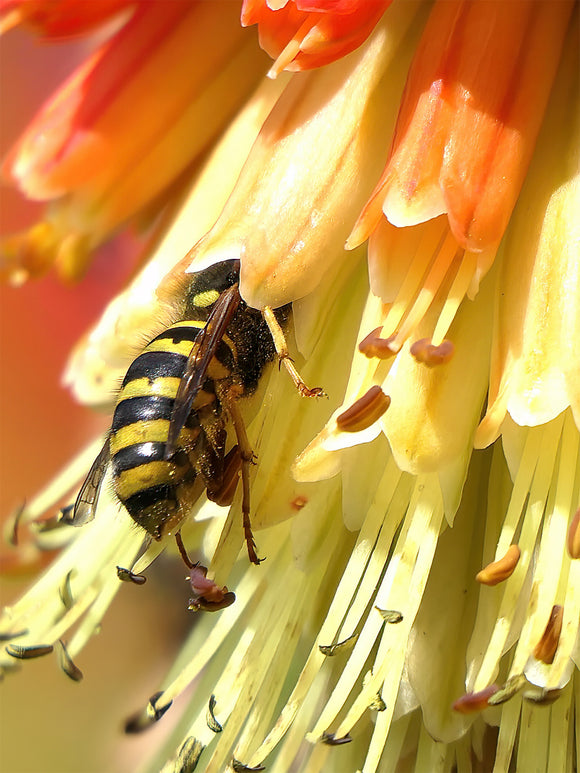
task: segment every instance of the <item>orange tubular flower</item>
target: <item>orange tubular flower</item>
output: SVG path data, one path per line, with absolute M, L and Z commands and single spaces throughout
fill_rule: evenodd
M 448 0 L 435 5 L 410 71 L 387 166 L 349 241 L 352 247 L 366 239 L 381 220 L 382 211 L 395 226 L 411 226 L 446 212 L 452 232 L 461 247 L 478 253 L 498 246 L 523 182 L 550 91 L 573 4 L 531 1 L 502 4 Z
M 111 39 L 104 43 L 41 110 L 5 163 L 4 172 L 30 199 L 53 202 L 46 221 L 27 235 L 13 238 L 6 246 L 9 275 L 19 280 L 18 270 L 36 274 L 56 259 L 62 275 L 72 278 L 82 274 L 88 252 L 112 234 L 119 225 L 136 214 L 161 192 L 203 151 L 248 94 L 265 68 L 265 58 L 239 25 L 238 8 L 230 2 L 217 7 L 213 2 L 142 2 L 128 23 Z M 218 101 L 208 101 L 208 91 L 222 95 Z
M 60 38 L 81 34 L 110 18 L 126 7 L 135 5 L 136 0 L 91 0 L 91 2 L 78 2 L 78 0 L 0 0 L 0 32 L 18 25 L 25 25 L 47 37 Z
M 276 60 L 268 74 L 273 78 L 283 70 L 295 71 L 315 68 L 332 62 L 355 49 L 365 41 L 391 0 L 293 0 L 278 3 L 271 0 L 244 0 L 241 18 L 243 26 L 259 24 L 260 46 Z

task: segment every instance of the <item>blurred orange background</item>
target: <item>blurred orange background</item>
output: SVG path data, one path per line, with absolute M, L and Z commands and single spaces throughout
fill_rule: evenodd
M 103 631 L 76 660 L 86 678 L 76 685 L 61 672 L 52 656 L 25 664 L 21 672 L 7 677 L 0 690 L 0 769 L 5 773 L 111 773 L 136 769 L 158 736 L 164 734 L 173 721 L 169 718 L 144 736 L 124 737 L 120 730 L 124 717 L 145 705 L 177 652 L 183 630 L 193 622 L 186 610 L 186 590 L 180 584 L 176 593 L 172 577 L 168 584 L 153 578 L 144 588 L 130 587 L 123 591 L 104 622 Z M 128 263 L 114 245 L 102 251 L 85 280 L 75 287 L 66 287 L 50 276 L 20 288 L 0 287 L 0 517 L 3 521 L 16 507 L 36 493 L 79 450 L 98 433 L 103 432 L 110 417 L 98 416 L 76 403 L 59 382 L 71 347 L 94 321 L 128 276 Z M 2 38 L 0 53 L 1 92 L 0 131 L 0 156 L 4 155 L 47 96 L 59 84 L 86 50 L 84 43 L 44 44 L 28 33 L 13 29 Z M 0 189 L 0 233 L 20 231 L 32 222 L 41 210 L 25 201 L 14 191 L 3 185 Z M 2 607 L 19 597 L 34 577 L 4 576 L 0 579 Z M 12 549 L 2 542 L 0 553 L 5 569 L 13 563 Z

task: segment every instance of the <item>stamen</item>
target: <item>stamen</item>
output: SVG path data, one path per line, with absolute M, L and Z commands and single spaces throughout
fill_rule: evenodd
M 493 684 L 482 690 L 477 692 L 467 693 L 453 703 L 452 706 L 453 710 L 459 713 L 468 714 L 482 711 L 489 707 L 489 700 L 499 689 L 498 685 Z
M 419 254 L 421 261 L 415 260 L 387 317 L 384 327 L 387 331 L 391 330 L 396 331 L 391 347 L 395 351 L 399 351 L 406 339 L 411 335 L 425 315 L 446 276 L 449 269 L 457 255 L 458 249 L 457 244 L 451 233 L 447 230 L 446 234 L 439 231 L 439 242 L 432 253 L 423 255 L 422 250 Z M 427 274 L 423 279 L 423 273 L 419 274 L 420 269 L 424 267 L 429 269 Z M 414 292 L 418 289 L 415 300 L 413 300 Z M 433 235 L 429 233 L 425 235 L 432 239 Z M 414 284 L 413 288 L 406 286 Z M 413 294 L 408 293 L 412 288 Z
M 482 584 L 490 586 L 494 586 L 508 579 L 513 573 L 519 561 L 521 554 L 519 546 L 513 543 L 502 558 L 489 564 L 476 575 L 476 581 Z
M 125 724 L 125 733 L 130 734 L 134 734 L 142 732 L 161 719 L 171 706 L 172 701 L 158 707 L 156 702 L 165 694 L 162 692 L 156 692 L 150 699 L 145 709 L 129 718 Z
M 462 257 L 456 275 L 448 292 L 432 336 L 432 343 L 437 346 L 443 341 L 448 331 L 460 305 L 468 291 L 476 271 L 477 265 L 477 258 L 474 252 L 465 252 Z
M 576 512 L 570 524 L 567 537 L 567 546 L 569 554 L 572 559 L 576 559 L 580 558 L 580 506 L 576 511 Z
M 437 346 L 433 345 L 431 339 L 427 338 L 423 338 L 416 341 L 411 345 L 410 350 L 411 355 L 419 362 L 431 367 L 443 364 L 449 362 L 453 356 L 454 352 L 454 345 L 450 340 L 445 340 Z
M 117 565 L 116 570 L 118 579 L 123 582 L 130 582 L 137 585 L 142 585 L 146 583 L 147 579 L 143 574 L 137 574 L 132 571 Z
M 403 616 L 401 612 L 396 610 L 385 610 L 375 606 L 375 608 L 379 613 L 384 621 L 389 624 L 397 624 L 403 621 Z
M 74 605 L 74 597 L 72 593 L 71 580 L 74 571 L 72 568 L 65 576 L 59 590 L 59 595 L 66 610 L 71 610 Z
M 562 628 L 563 614 L 564 611 L 562 605 L 554 605 L 548 623 L 544 632 L 534 651 L 534 656 L 539 660 L 547 664 L 552 664 L 555 654 L 559 641 Z
M 60 646 L 59 651 L 59 660 L 60 666 L 64 673 L 77 683 L 83 679 L 83 674 L 73 661 L 68 652 L 65 644 L 61 639 L 57 642 Z
M 53 652 L 53 645 L 39 645 L 23 646 L 15 644 L 10 644 L 4 649 L 8 654 L 15 658 L 25 660 L 44 656 Z
M 343 736 L 338 738 L 332 733 L 326 732 L 322 734 L 321 741 L 323 743 L 330 746 L 337 746 L 346 744 L 351 742 L 352 738 L 348 735 Z
M 236 773 L 251 773 L 265 770 L 265 767 L 261 765 L 253 766 L 249 766 L 241 762 L 235 758 L 232 758 L 231 766 Z
M 380 616 L 368 615 L 352 654 L 308 738 L 317 739 L 331 725 L 345 704 L 376 642 L 381 638 L 374 660 L 372 676 L 349 707 L 336 732 L 337 737 L 345 736 L 367 710 L 378 690 L 382 689 L 382 696 L 388 709 L 381 713 L 380 733 L 387 732 L 393 715 L 395 700 L 405 659 L 406 643 L 421 600 L 434 555 L 443 516 L 443 508 L 438 481 L 435 475 L 421 475 L 416 478 L 411 500 L 407 500 L 405 519 L 375 598 L 375 604 L 381 608 L 403 609 L 404 619 L 400 625 L 386 626 Z
M 358 633 L 354 633 L 346 639 L 331 645 L 319 645 L 320 652 L 327 657 L 332 657 L 336 655 L 352 649 L 358 637 Z
M 222 732 L 223 728 L 221 724 L 217 720 L 215 716 L 214 711 L 216 704 L 216 699 L 214 694 L 212 694 L 209 700 L 206 721 L 209 728 L 213 732 L 218 733 Z
M 316 23 L 317 17 L 311 13 L 279 55 L 268 72 L 267 77 L 274 79 L 293 61 L 300 51 L 301 43 L 304 38 Z
M 179 748 L 175 761 L 175 765 L 170 769 L 176 771 L 194 771 L 205 748 L 205 747 L 199 740 L 194 737 L 188 737 Z M 163 771 L 166 771 L 164 766 Z
M 374 330 L 361 341 L 358 347 L 360 352 L 369 358 L 388 359 L 394 356 L 397 353 L 390 346 L 393 337 L 389 338 L 381 338 L 380 334 L 383 329 L 381 325 Z
M 488 701 L 489 705 L 500 705 L 510 700 L 528 684 L 527 680 L 523 674 L 518 674 L 507 680 L 507 681 Z
M 349 408 L 338 416 L 336 420 L 338 429 L 344 432 L 359 432 L 366 429 L 376 422 L 387 410 L 391 402 L 390 397 L 383 392 L 380 386 L 376 385 L 371 388 Z

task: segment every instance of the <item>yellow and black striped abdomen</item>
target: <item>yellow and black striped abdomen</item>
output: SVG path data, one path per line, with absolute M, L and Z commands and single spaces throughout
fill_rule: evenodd
M 129 367 L 121 388 L 114 414 L 110 438 L 110 447 L 115 492 L 134 520 L 156 538 L 161 538 L 166 522 L 175 518 L 179 513 L 181 486 L 192 484 L 197 474 L 192 463 L 202 432 L 198 416 L 199 407 L 211 405 L 216 399 L 213 390 L 213 379 L 226 377 L 230 371 L 228 366 L 234 352 L 223 342 L 208 374 L 208 378 L 193 404 L 189 417 L 179 436 L 176 452 L 169 459 L 165 459 L 166 443 L 176 395 L 188 358 L 205 323 L 196 319 L 176 324 L 155 338 Z

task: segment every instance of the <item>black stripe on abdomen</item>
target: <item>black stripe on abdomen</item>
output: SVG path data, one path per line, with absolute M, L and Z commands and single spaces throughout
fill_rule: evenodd
M 184 373 L 187 360 L 187 356 L 174 352 L 151 352 L 145 351 L 130 366 L 123 381 L 122 388 L 135 379 L 146 378 L 152 383 L 159 378 L 170 377 L 182 379 Z
M 121 473 L 148 463 L 156 461 L 165 461 L 164 456 L 166 445 L 164 442 L 142 442 L 121 448 L 113 457 L 112 460 L 114 474 L 118 476 Z
M 151 395 L 147 396 L 140 396 L 123 399 L 117 405 L 113 416 L 112 429 L 113 433 L 124 427 L 139 421 L 164 420 L 170 421 L 174 403 L 174 399 L 169 397 Z
M 174 344 L 178 344 L 187 341 L 194 343 L 204 327 L 194 326 L 193 324 L 190 326 L 186 325 L 182 325 L 168 328 L 156 337 L 153 341 L 170 340 Z

